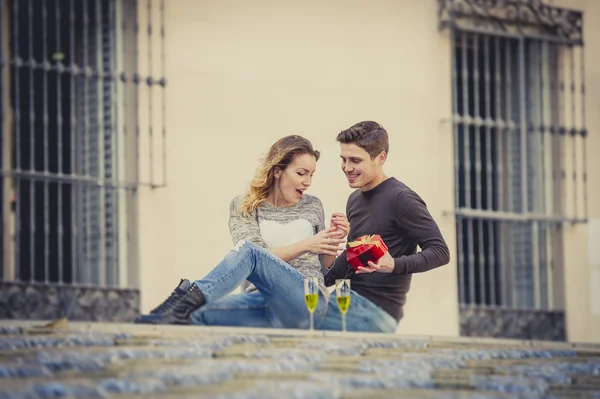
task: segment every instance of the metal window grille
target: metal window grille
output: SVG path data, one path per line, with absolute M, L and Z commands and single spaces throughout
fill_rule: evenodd
M 48 284 L 90 285 L 104 287 L 137 287 L 137 195 L 140 187 L 161 187 L 166 185 L 166 138 L 164 94 L 157 95 L 156 90 L 164 91 L 166 84 L 164 76 L 164 0 L 147 0 L 143 5 L 134 0 L 1 0 L 0 6 L 0 163 L 2 172 L 0 221 L 2 226 L 0 281 L 17 281 Z M 140 174 L 140 157 L 148 155 L 149 176 L 146 180 Z M 140 104 L 149 103 L 147 127 L 141 128 Z M 154 96 L 163 101 L 158 113 L 152 108 Z M 152 64 L 159 64 L 161 77 L 152 77 Z M 140 65 L 145 63 L 148 76 L 141 76 Z M 145 48 L 148 58 L 140 60 L 140 48 Z M 162 148 L 162 157 L 155 157 L 155 147 Z M 153 32 L 153 20 L 159 24 L 159 33 Z M 163 178 L 154 171 L 158 162 Z M 160 133 L 155 132 L 157 119 Z
M 586 151 L 584 63 L 582 13 L 548 6 L 539 1 L 511 0 L 496 2 L 480 0 L 439 0 L 441 28 L 449 29 L 452 43 L 453 116 L 454 138 L 459 300 L 462 305 L 507 307 L 513 309 L 560 309 L 562 305 L 562 231 L 573 223 L 587 222 Z

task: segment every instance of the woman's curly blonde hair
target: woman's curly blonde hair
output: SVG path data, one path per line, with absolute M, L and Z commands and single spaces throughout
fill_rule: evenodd
M 256 210 L 261 204 L 265 202 L 275 182 L 275 171 L 278 169 L 284 171 L 297 155 L 308 154 L 313 155 L 317 161 L 320 156 L 319 151 L 315 150 L 309 140 L 297 135 L 291 135 L 282 138 L 273 144 L 270 148 L 265 158 L 262 159 L 248 190 L 242 199 L 239 209 L 240 216 L 254 214 Z

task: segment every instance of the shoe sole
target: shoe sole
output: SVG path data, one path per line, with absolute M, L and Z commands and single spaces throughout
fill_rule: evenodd
M 143 315 L 145 316 L 141 316 L 134 320 L 134 324 L 151 324 L 155 325 L 166 324 L 170 324 L 170 322 L 167 316 L 157 315 Z

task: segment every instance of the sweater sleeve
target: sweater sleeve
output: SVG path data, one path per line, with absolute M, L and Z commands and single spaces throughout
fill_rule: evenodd
M 399 225 L 405 230 L 406 234 L 418 244 L 422 251 L 411 255 L 394 258 L 395 264 L 393 273 L 398 274 L 405 275 L 413 273 L 422 273 L 446 264 L 450 261 L 450 256 L 448 247 L 440 231 L 438 226 L 430 214 L 424 201 L 414 191 L 403 191 L 398 194 L 396 204 L 396 212 Z
M 233 199 L 230 204 L 229 227 L 230 232 L 234 246 L 243 240 L 249 241 L 261 247 L 268 249 L 268 248 L 261 236 L 259 227 L 256 215 L 248 215 L 240 216 L 238 212 L 241 200 L 241 195 Z

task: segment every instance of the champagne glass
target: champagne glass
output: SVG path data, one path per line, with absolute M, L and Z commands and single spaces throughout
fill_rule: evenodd
M 317 277 L 305 277 L 304 282 L 304 286 L 305 300 L 307 308 L 310 314 L 310 330 L 313 331 L 314 329 L 314 312 L 316 308 L 318 303 L 319 291 L 319 281 Z
M 342 315 L 342 331 L 346 332 L 346 314 L 349 308 L 350 302 L 351 284 L 349 279 L 337 279 L 336 282 L 336 298 L 339 310 Z

